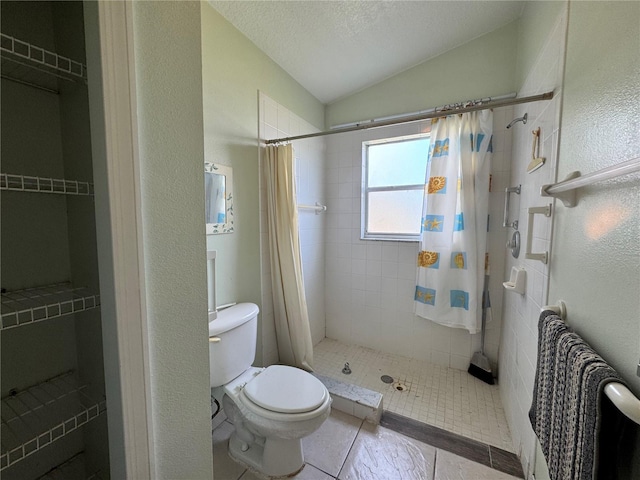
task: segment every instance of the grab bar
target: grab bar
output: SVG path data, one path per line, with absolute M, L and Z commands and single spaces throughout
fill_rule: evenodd
M 610 382 L 604 387 L 604 392 L 614 405 L 628 418 L 640 426 L 640 400 L 624 385 L 618 382 Z M 557 305 L 549 305 L 542 307 L 541 311 L 550 310 L 556 312 L 565 323 L 567 312 L 565 303 L 560 300 Z
M 521 192 L 521 184 L 516 187 L 507 187 L 505 190 L 505 197 L 504 212 L 503 227 L 511 227 L 518 231 L 518 220 L 514 220 L 513 222 L 508 222 L 510 199 L 510 194 L 515 193 L 519 195 Z
M 533 229 L 534 215 L 539 214 L 545 215 L 547 217 L 551 217 L 551 204 L 541 207 L 532 207 L 528 209 L 528 218 L 527 241 L 525 256 L 526 259 L 538 260 L 545 264 L 548 262 L 548 250 L 540 253 L 533 253 L 532 251 Z
M 607 167 L 597 171 L 581 176 L 580 172 L 576 171 L 572 172 L 560 183 L 543 185 L 540 192 L 541 196 L 549 196 L 559 198 L 566 207 L 574 207 L 577 203 L 575 189 L 598 182 L 635 172 L 640 171 L 640 156 L 613 166 Z

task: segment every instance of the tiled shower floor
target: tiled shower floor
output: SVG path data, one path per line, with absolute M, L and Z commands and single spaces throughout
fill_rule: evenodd
M 379 392 L 383 395 L 383 405 L 384 409 L 461 435 L 512 452 L 513 448 L 510 434 L 497 385 L 489 385 L 464 371 L 435 365 L 426 362 L 353 345 L 348 345 L 326 338 L 314 347 L 314 366 L 317 373 Z M 381 375 L 387 375 L 406 386 L 406 391 L 398 391 L 392 385 L 381 382 Z M 349 362 L 352 373 L 348 376 L 341 373 L 345 362 Z

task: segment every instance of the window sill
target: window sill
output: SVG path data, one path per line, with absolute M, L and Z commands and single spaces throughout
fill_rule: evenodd
M 412 237 L 412 238 L 401 237 L 385 236 L 361 236 L 359 240 L 368 241 L 383 241 L 396 242 L 413 243 L 419 243 L 421 239 Z

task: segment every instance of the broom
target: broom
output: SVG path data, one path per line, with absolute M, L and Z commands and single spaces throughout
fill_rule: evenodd
M 481 344 L 480 351 L 473 354 L 468 371 L 468 373 L 485 382 L 491 385 L 495 384 L 489 360 L 484 353 L 484 347 L 486 324 L 486 317 L 487 309 L 490 308 L 490 301 L 488 287 L 489 276 L 485 274 L 484 279 L 482 303 L 481 328 Z

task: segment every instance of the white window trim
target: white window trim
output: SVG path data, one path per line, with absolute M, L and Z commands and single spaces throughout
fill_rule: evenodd
M 415 235 L 411 234 L 371 232 L 367 232 L 366 228 L 368 216 L 368 197 L 367 193 L 371 192 L 380 191 L 409 190 L 424 190 L 424 183 L 420 184 L 383 187 L 367 187 L 368 169 L 368 147 L 372 145 L 377 145 L 389 143 L 396 143 L 430 137 L 430 132 L 424 132 L 424 133 L 409 135 L 366 141 L 362 142 L 362 168 L 361 191 L 361 231 L 360 240 L 367 240 L 388 241 L 405 242 L 420 242 L 420 234 Z

